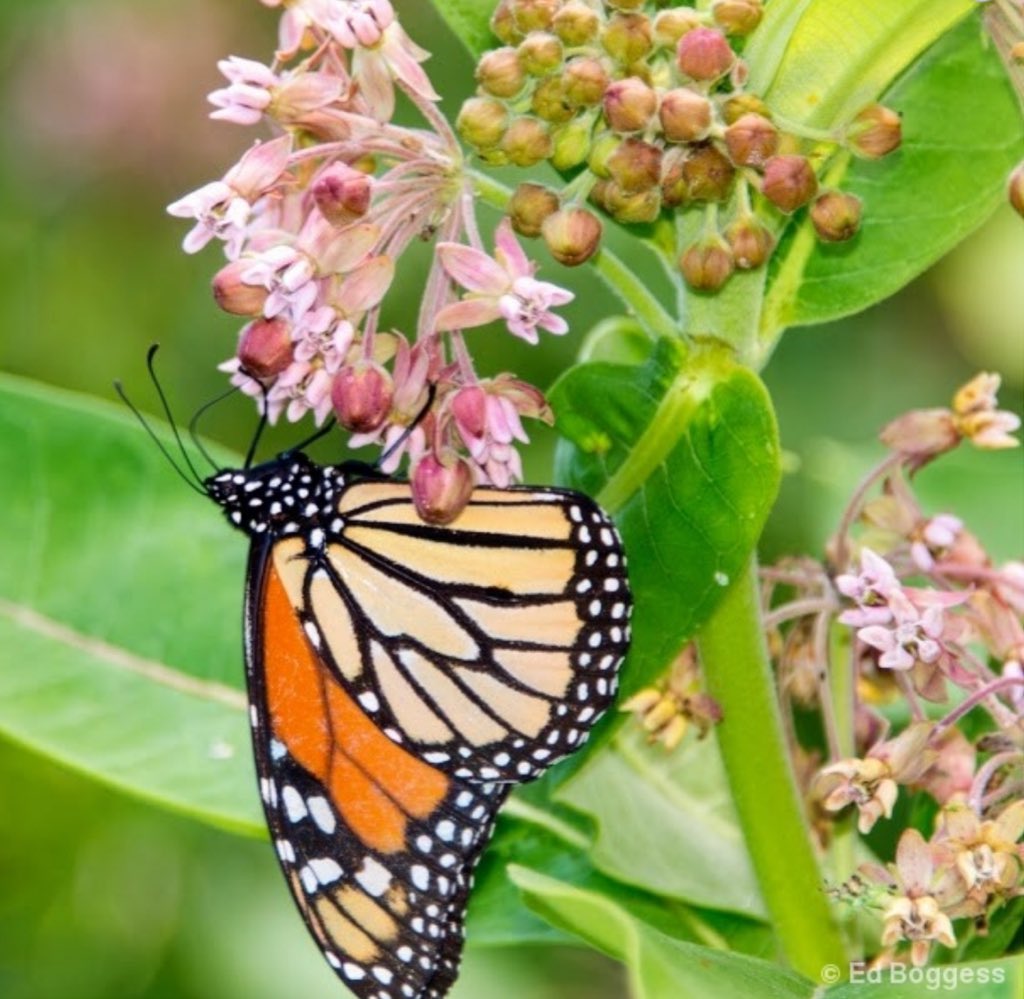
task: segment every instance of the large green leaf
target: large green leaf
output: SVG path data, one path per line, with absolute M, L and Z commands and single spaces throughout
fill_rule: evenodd
M 432 0 L 433 5 L 455 34 L 473 56 L 477 57 L 486 50 L 497 46 L 499 42 L 492 33 L 490 27 L 490 18 L 496 3 L 492 3 L 487 0 Z
M 729 351 L 711 341 L 688 353 L 679 341 L 660 340 L 650 360 L 641 367 L 604 363 L 583 364 L 572 369 L 555 384 L 550 397 L 566 444 L 560 448 L 557 471 L 560 481 L 597 496 L 615 517 L 625 540 L 636 607 L 633 623 L 633 643 L 623 682 L 626 694 L 637 689 L 659 674 L 714 608 L 725 588 L 744 566 L 756 542 L 776 494 L 779 478 L 779 452 L 776 428 L 768 395 L 755 375 L 734 362 Z
M 0 498 L 4 509 L 0 585 L 0 732 L 104 781 L 223 826 L 255 835 L 263 835 L 253 773 L 242 681 L 240 614 L 245 546 L 213 508 L 188 492 L 134 420 L 108 405 L 6 377 L 0 380 Z
M 978 21 L 970 19 L 940 39 L 881 99 L 903 114 L 903 145 L 898 152 L 877 162 L 841 157 L 830 171 L 829 182 L 863 199 L 864 218 L 860 233 L 848 244 L 819 243 L 806 216 L 792 227 L 774 259 L 762 324 L 763 334 L 770 338 L 785 326 L 825 322 L 860 310 L 894 293 L 979 226 L 1004 198 L 1006 174 L 1024 154 L 1024 126 L 1015 97 L 996 54 L 984 41 Z

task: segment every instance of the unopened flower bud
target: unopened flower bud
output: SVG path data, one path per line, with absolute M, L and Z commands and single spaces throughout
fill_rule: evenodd
M 534 90 L 531 100 L 531 109 L 539 118 L 554 124 L 563 123 L 573 118 L 573 111 L 566 99 L 563 78 L 559 75 L 551 75 L 539 82 Z
M 343 163 L 335 163 L 321 172 L 312 186 L 312 193 L 317 206 L 323 216 L 334 226 L 344 226 L 366 215 L 370 207 L 373 181 L 370 176 Z
M 568 171 L 580 165 L 588 159 L 592 145 L 591 140 L 592 130 L 590 124 L 584 121 L 576 120 L 568 123 L 556 130 L 553 136 L 553 150 L 549 160 L 557 170 Z
M 273 319 L 260 318 L 248 324 L 242 331 L 237 354 L 242 369 L 247 373 L 257 378 L 271 378 L 281 373 L 293 362 L 293 349 L 290 324 L 280 316 Z
M 1024 161 L 1014 169 L 1010 175 L 1008 186 L 1008 198 L 1011 205 L 1018 214 L 1024 217 Z
M 677 48 L 677 61 L 680 71 L 694 80 L 711 81 L 718 79 L 729 71 L 737 57 L 722 32 L 711 28 L 699 27 L 686 33 L 680 38 Z
M 659 184 L 661 176 L 662 152 L 658 147 L 636 138 L 627 138 L 621 142 L 619 146 L 607 161 L 609 175 L 625 193 L 630 194 L 647 190 Z
M 640 131 L 646 128 L 657 110 L 657 96 L 654 90 L 637 77 L 630 77 L 613 82 L 605 91 L 603 105 L 605 117 L 610 127 L 615 131 L 622 133 L 628 133 Z
M 624 66 L 629 67 L 647 55 L 653 49 L 653 35 L 650 19 L 644 14 L 617 14 L 609 20 L 601 35 L 601 42 L 606 51 L 616 60 Z
M 473 488 L 473 476 L 469 463 L 463 458 L 451 453 L 440 459 L 429 452 L 419 460 L 412 472 L 411 485 L 413 499 L 417 510 L 424 521 L 434 524 L 448 524 L 457 518 L 469 501 Z
M 509 202 L 506 210 L 515 231 L 524 236 L 532 238 L 540 235 L 543 223 L 549 216 L 558 211 L 560 203 L 557 193 L 548 188 L 536 183 L 521 183 L 516 189 Z
M 563 47 L 561 42 L 556 36 L 546 32 L 531 32 L 518 47 L 519 62 L 527 73 L 534 76 L 542 76 L 552 71 L 561 64 L 563 57 Z
M 239 259 L 229 263 L 219 270 L 212 280 L 213 296 L 218 306 L 224 311 L 234 315 L 245 316 L 256 316 L 261 314 L 269 293 L 264 286 L 247 284 L 241 280 L 241 273 L 252 266 L 252 261 L 244 259 Z
M 506 45 L 515 45 L 522 39 L 523 34 L 516 25 L 514 16 L 510 7 L 510 0 L 501 0 L 494 12 L 490 24 L 492 32 Z
M 751 166 L 761 168 L 777 152 L 779 141 L 778 133 L 774 125 L 761 115 L 754 113 L 747 113 L 731 124 L 724 133 L 724 140 L 731 159 L 737 166 Z
M 555 33 L 566 46 L 577 47 L 590 43 L 597 37 L 601 24 L 600 16 L 588 5 L 580 0 L 570 0 L 555 15 L 552 26 Z
M 501 140 L 509 124 L 509 113 L 504 104 L 495 99 L 487 97 L 472 97 L 464 102 L 456 120 L 456 127 L 461 137 L 470 145 L 481 150 L 494 148 Z
M 555 14 L 561 5 L 561 0 L 510 0 L 510 7 L 517 27 L 524 33 L 535 31 L 546 31 L 551 27 Z
M 733 271 L 734 261 L 729 247 L 718 235 L 702 239 L 685 250 L 679 261 L 680 270 L 685 280 L 690 287 L 696 290 L 713 292 L 718 290 L 727 282 Z
M 867 107 L 857 114 L 846 130 L 846 141 L 854 153 L 864 158 L 875 159 L 882 157 L 899 147 L 902 139 L 901 120 L 899 115 L 894 111 L 881 105 L 875 104 Z
M 743 270 L 756 269 L 766 262 L 774 246 L 774 238 L 767 228 L 753 216 L 736 219 L 726 228 L 724 235 L 730 247 L 736 267 Z
M 589 169 L 600 178 L 607 179 L 609 175 L 607 167 L 608 160 L 618 147 L 621 142 L 621 137 L 611 132 L 604 132 L 597 136 L 592 143 L 591 151 L 588 160 Z
M 661 208 L 661 194 L 658 188 L 632 194 L 628 194 L 612 181 L 600 181 L 591 191 L 591 199 L 618 221 L 627 224 L 653 222 L 659 215 Z
M 735 169 L 729 159 L 713 145 L 708 144 L 694 148 L 683 163 L 682 172 L 690 199 L 698 201 L 722 201 L 728 196 L 732 188 L 735 175 Z
M 554 259 L 567 266 L 576 266 L 583 263 L 591 257 L 599 247 L 602 235 L 602 224 L 594 214 L 582 208 L 565 208 L 548 216 L 543 223 L 542 232 L 545 242 Z
M 526 82 L 526 73 L 521 63 L 516 49 L 508 47 L 493 50 L 484 54 L 477 65 L 476 80 L 486 92 L 496 97 L 511 98 L 519 94 Z
M 816 199 L 810 210 L 810 216 L 819 238 L 826 242 L 841 242 L 852 238 L 859 228 L 862 214 L 861 200 L 853 195 L 837 191 L 827 191 Z
M 763 5 L 762 0 L 715 0 L 711 9 L 714 20 L 727 34 L 742 36 L 750 34 L 759 24 L 763 15 Z
M 918 468 L 939 455 L 956 447 L 961 439 L 952 413 L 947 409 L 914 410 L 904 414 L 889 423 L 880 433 L 880 440 L 891 449 L 904 455 L 914 467 Z
M 762 192 L 764 196 L 785 213 L 791 213 L 811 200 L 817 192 L 818 185 L 815 173 L 807 158 L 799 155 L 777 155 L 768 160 L 764 169 Z
M 686 203 L 690 200 L 689 191 L 683 172 L 683 168 L 686 157 L 682 147 L 677 147 L 668 151 L 663 159 L 662 181 L 661 186 L 663 203 L 668 207 L 677 207 Z
M 361 361 L 344 367 L 336 374 L 332 387 L 331 398 L 335 414 L 341 426 L 354 433 L 368 433 L 377 430 L 384 422 L 390 413 L 393 396 L 393 384 L 391 376 L 381 365 L 371 361 Z
M 678 7 L 660 12 L 654 19 L 654 40 L 659 47 L 666 48 L 675 48 L 682 37 L 687 33 L 698 27 L 702 26 L 704 22 L 700 14 L 691 8 L 683 7 Z
M 647 0 L 605 0 L 607 6 L 620 11 L 630 12 L 638 10 L 644 6 Z
M 533 166 L 549 157 L 552 151 L 552 139 L 547 126 L 536 118 L 520 117 L 513 121 L 506 132 L 500 147 L 506 154 L 510 162 L 521 167 Z
M 706 137 L 712 122 L 712 109 L 710 101 L 706 97 L 687 88 L 675 88 L 665 93 L 662 97 L 659 110 L 659 116 L 665 138 L 671 142 L 687 142 L 700 141 Z
M 608 74 L 600 60 L 592 57 L 576 57 L 569 62 L 562 76 L 566 98 L 573 107 L 589 107 L 597 105 L 601 100 L 610 82 Z
M 730 96 L 721 106 L 721 115 L 727 125 L 731 125 L 747 114 L 756 114 L 770 120 L 771 116 L 766 104 L 761 98 L 754 94 L 748 93 L 741 93 Z

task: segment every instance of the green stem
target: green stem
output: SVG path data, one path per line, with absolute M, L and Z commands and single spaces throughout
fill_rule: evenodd
M 784 953 L 793 967 L 817 982 L 825 965 L 847 966 L 843 944 L 824 893 L 822 880 L 809 837 L 796 783 L 787 754 L 769 657 L 761 628 L 756 564 L 753 560 L 747 571 L 728 591 L 699 636 L 700 652 L 710 695 L 722 706 L 724 719 L 716 731 L 738 813 L 764 899 Z
M 631 315 L 640 322 L 652 336 L 677 338 L 680 334 L 678 324 L 632 270 L 610 248 L 604 247 L 589 261 L 608 286 L 622 301 Z M 475 191 L 485 202 L 504 210 L 513 192 L 505 185 L 479 172 L 470 171 Z

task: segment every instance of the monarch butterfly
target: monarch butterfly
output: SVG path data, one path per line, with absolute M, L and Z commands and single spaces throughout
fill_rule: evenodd
M 343 466 L 320 466 L 299 451 L 250 469 L 225 470 L 205 480 L 204 490 L 251 539 L 245 606 L 245 648 L 253 739 L 264 809 L 283 872 L 308 928 L 342 981 L 361 997 L 444 997 L 455 980 L 462 947 L 463 921 L 474 868 L 510 786 L 530 780 L 579 747 L 615 695 L 618 669 L 628 645 L 631 602 L 621 544 L 612 522 L 587 496 L 546 488 L 476 489 L 465 512 L 446 527 L 421 522 L 406 482 L 351 480 Z

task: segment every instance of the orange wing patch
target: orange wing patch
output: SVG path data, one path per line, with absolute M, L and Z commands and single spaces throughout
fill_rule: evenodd
M 384 854 L 405 849 L 407 818 L 426 818 L 443 802 L 449 782 L 441 772 L 407 753 L 383 734 L 331 676 L 305 638 L 295 610 L 274 566 L 268 567 L 264 609 L 264 651 L 267 704 L 274 736 L 285 745 L 293 758 L 326 788 L 336 809 L 360 840 Z

